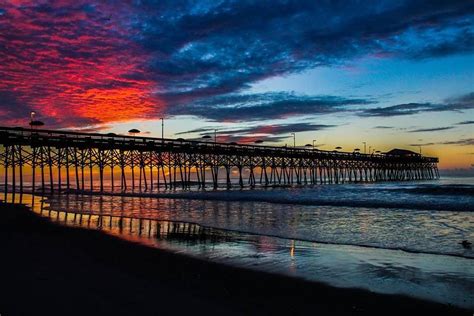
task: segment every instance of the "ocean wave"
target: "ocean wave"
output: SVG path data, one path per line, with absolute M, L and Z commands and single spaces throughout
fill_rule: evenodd
M 258 202 L 284 204 L 347 207 L 372 208 L 401 209 L 426 210 L 443 211 L 468 212 L 474 212 L 474 203 L 469 199 L 464 202 L 454 198 L 446 201 L 421 199 L 422 200 L 394 199 L 390 199 L 387 197 L 381 197 L 377 199 L 357 199 L 332 196 L 331 198 L 318 198 L 295 194 L 295 195 L 276 192 L 269 193 L 264 191 L 221 191 L 203 192 L 181 191 L 183 192 L 164 193 L 86 193 L 93 195 L 105 195 L 135 197 L 147 197 L 177 199 L 205 200 L 218 201 L 241 202 Z
M 398 190 L 409 193 L 418 194 L 441 195 L 453 195 L 460 196 L 458 195 L 474 196 L 474 185 L 469 185 L 454 184 L 450 185 L 420 185 L 416 187 L 412 188 L 401 188 L 396 190 Z

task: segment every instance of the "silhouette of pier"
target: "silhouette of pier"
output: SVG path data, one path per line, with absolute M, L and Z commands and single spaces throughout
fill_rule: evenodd
M 439 178 L 436 158 L 423 156 L 412 152 L 400 150 L 377 154 L 364 154 L 356 152 L 324 151 L 311 148 L 283 147 L 195 141 L 109 134 L 87 133 L 53 130 L 0 127 L 0 158 L 4 174 L 4 189 L 23 192 L 25 180 L 32 185 L 33 190 L 56 192 L 104 191 L 104 183 L 109 182 L 111 190 L 150 192 L 163 188 L 167 189 L 180 187 L 185 189 L 195 185 L 201 188 L 238 185 L 239 187 L 261 185 L 267 186 L 280 185 L 326 184 L 331 183 L 422 180 Z M 115 185 L 118 179 L 121 185 Z

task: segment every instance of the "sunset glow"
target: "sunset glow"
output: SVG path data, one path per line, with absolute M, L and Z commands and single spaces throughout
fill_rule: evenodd
M 440 157 L 440 169 L 470 168 L 474 162 L 474 33 L 473 28 L 474 6 L 471 1 L 421 2 L 384 2 L 379 4 L 348 2 L 344 6 L 303 2 L 219 2 L 177 3 L 168 0 L 156 3 L 101 1 L 7 1 L 0 4 L 0 117 L 4 126 L 28 126 L 30 111 L 34 110 L 47 128 L 124 133 L 131 128 L 138 128 L 150 136 L 161 137 L 161 117 L 165 117 L 167 137 L 198 139 L 217 130 L 218 141 L 248 143 L 262 140 L 265 144 L 282 145 L 294 143 L 291 134 L 295 132 L 298 147 L 316 140 L 317 148 L 331 150 L 338 145 L 348 152 L 361 147 L 363 142 L 377 150 L 387 151 L 395 147 L 419 151 L 420 145 L 424 154 Z

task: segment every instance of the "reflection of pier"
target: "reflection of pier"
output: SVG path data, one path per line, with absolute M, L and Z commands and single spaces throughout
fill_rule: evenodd
M 25 179 L 30 180 L 34 189 L 37 185 L 38 169 L 42 191 L 47 185 L 51 191 L 65 186 L 67 190 L 97 190 L 104 191 L 104 183 L 109 179 L 112 191 L 116 188 L 114 177 L 119 177 L 121 191 L 128 189 L 151 192 L 161 186 L 168 188 L 182 187 L 186 188 L 194 184 L 204 187 L 208 184 L 206 175 L 211 177 L 211 185 L 216 188 L 221 182 L 229 187 L 234 177 L 239 186 L 260 184 L 265 185 L 279 185 L 356 182 L 365 181 L 396 181 L 426 179 L 433 179 L 439 177 L 437 166 L 438 159 L 416 155 L 361 154 L 357 153 L 322 151 L 312 149 L 214 143 L 141 137 L 119 136 L 112 134 L 96 134 L 0 127 L 0 158 L 3 164 L 5 191 L 10 184 L 13 189 L 23 190 Z M 25 167 L 31 174 L 26 178 Z M 219 172 L 224 173 L 220 178 Z
M 59 224 L 69 226 L 74 226 L 105 231 L 114 234 L 133 236 L 143 238 L 163 239 L 170 240 L 192 242 L 210 242 L 227 241 L 231 238 L 229 234 L 222 231 L 203 226 L 193 223 L 157 220 L 145 218 L 125 216 L 107 215 L 96 214 L 65 211 L 59 211 L 40 208 L 39 213 L 41 216 L 46 217 Z

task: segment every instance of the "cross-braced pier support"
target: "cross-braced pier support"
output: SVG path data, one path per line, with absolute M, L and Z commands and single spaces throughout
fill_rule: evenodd
M 211 143 L 153 138 L 38 130 L 29 130 L 0 127 L 0 158 L 3 169 L 3 190 L 24 190 L 27 181 L 35 191 L 54 193 L 89 190 L 102 192 L 107 189 L 115 191 L 116 179 L 120 179 L 120 191 L 151 192 L 161 189 L 188 188 L 192 186 L 216 188 L 220 186 L 295 185 L 362 182 L 426 180 L 439 178 L 437 164 L 439 159 L 417 155 L 406 156 L 381 154 L 375 155 L 368 155 L 356 153 L 321 151 L 295 148 Z

